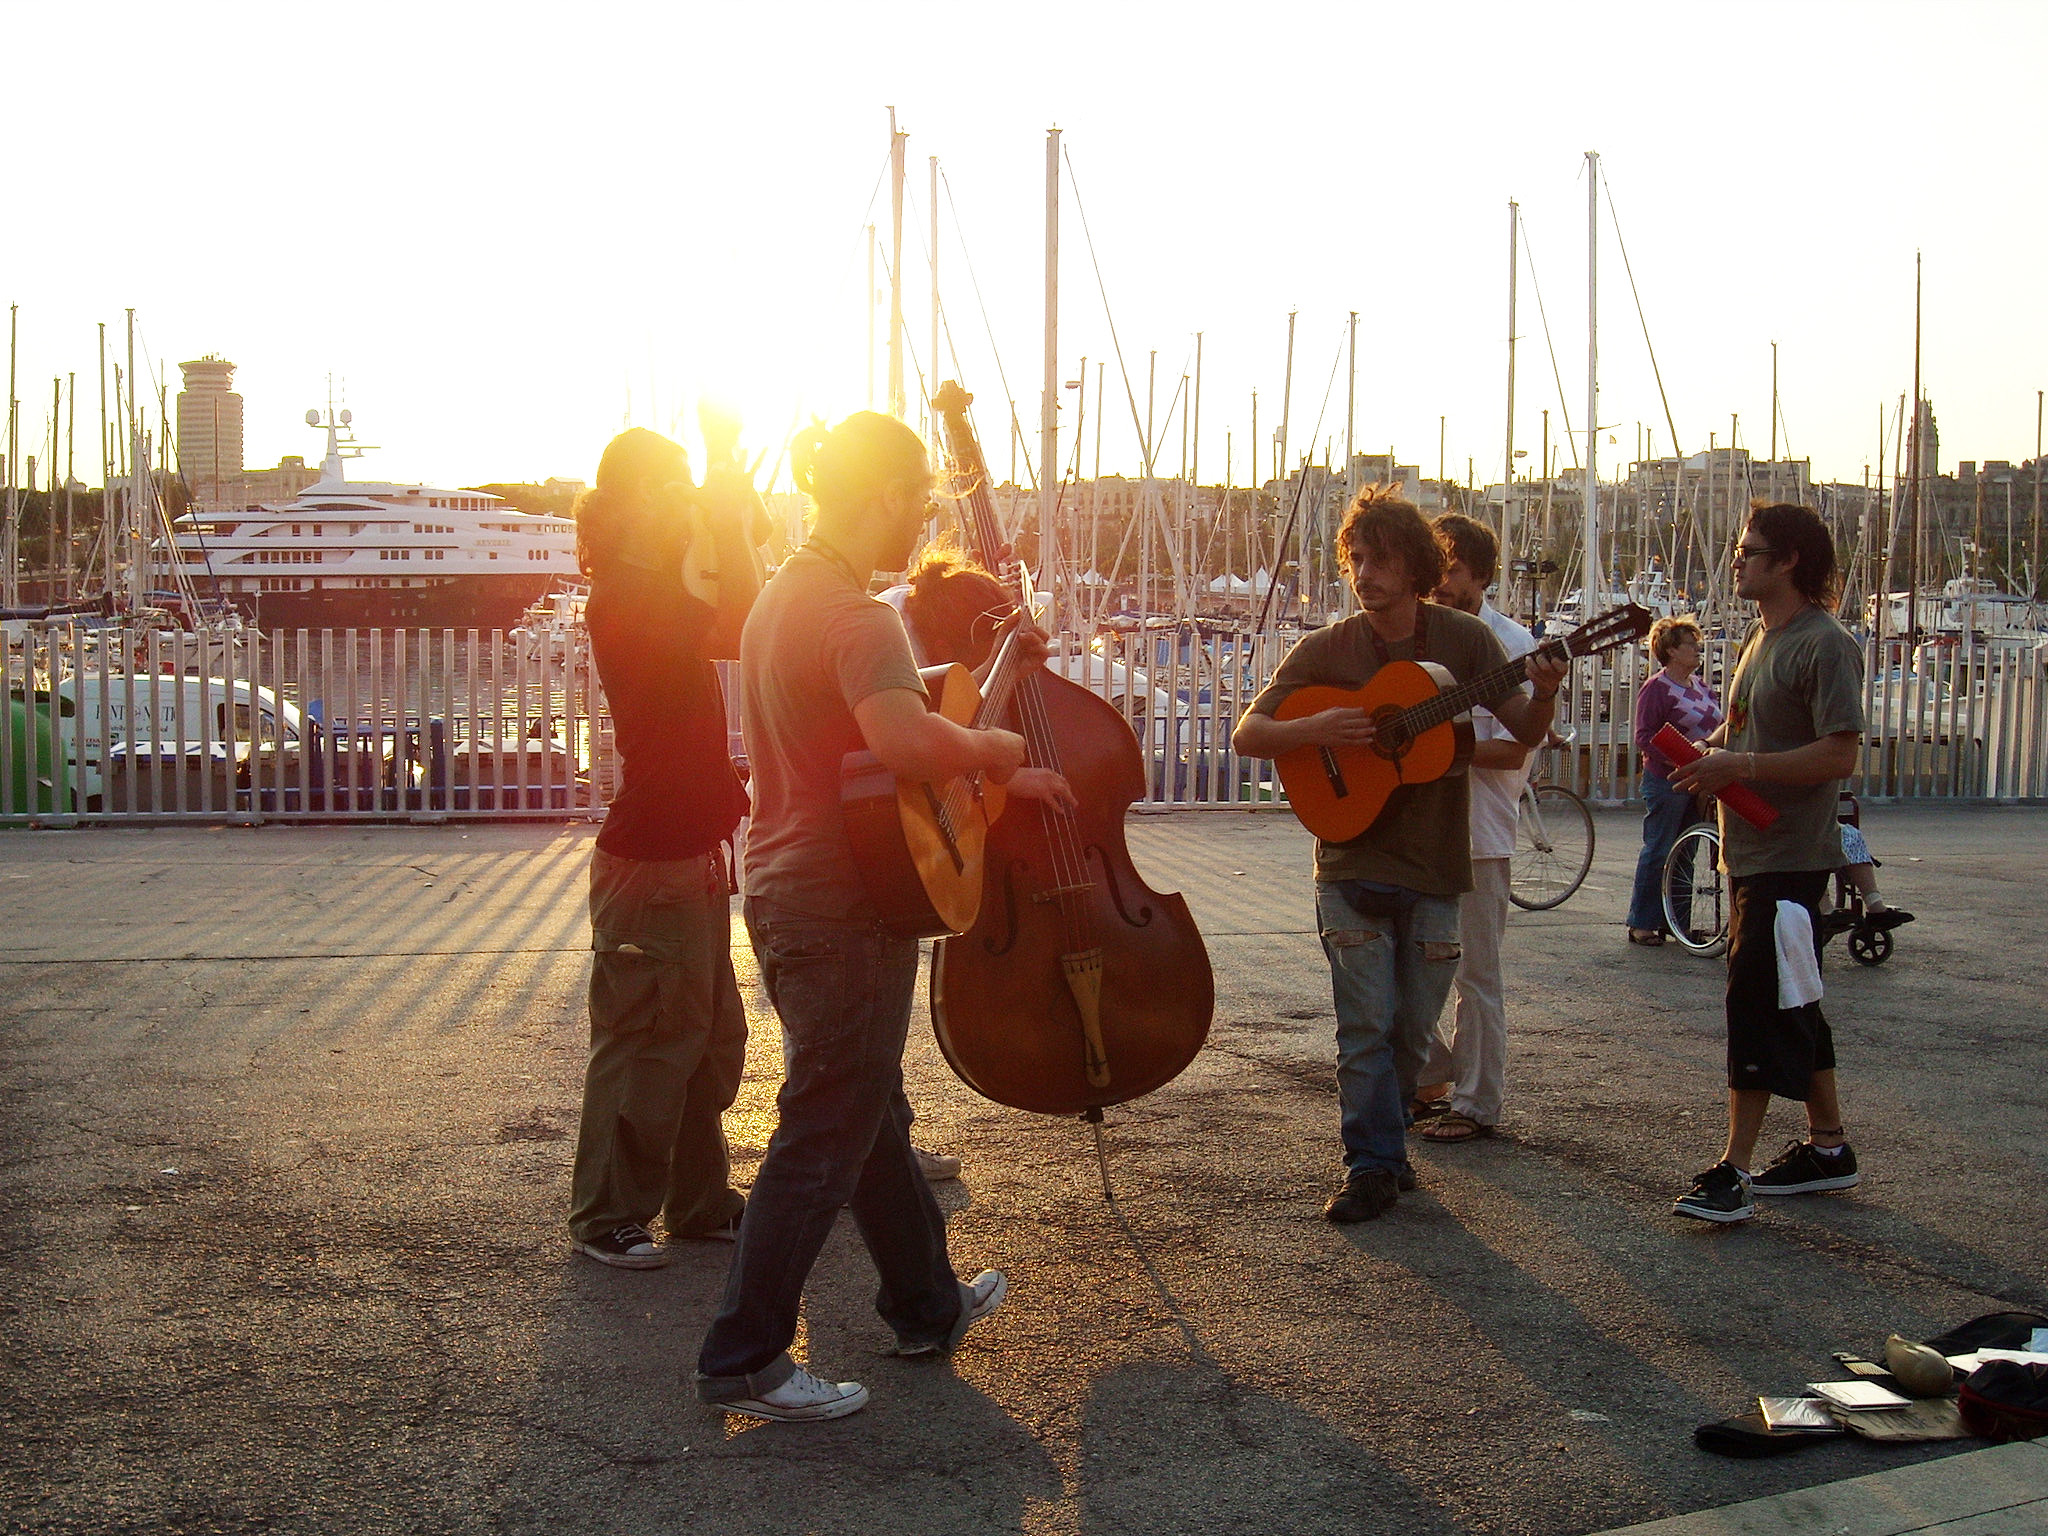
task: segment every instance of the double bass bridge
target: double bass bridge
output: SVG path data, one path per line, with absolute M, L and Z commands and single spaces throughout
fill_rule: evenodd
M 1053 887 L 1031 893 L 1030 900 L 1039 903 L 1047 903 L 1061 900 L 1070 896 L 1086 896 L 1096 889 L 1095 882 L 1088 881 Z

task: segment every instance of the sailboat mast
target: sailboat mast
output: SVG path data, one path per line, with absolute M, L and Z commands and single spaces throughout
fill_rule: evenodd
M 904 322 L 902 293 L 903 255 L 903 227 L 907 134 L 897 129 L 895 110 L 890 107 L 892 237 L 890 283 L 890 311 L 888 345 L 888 391 L 889 413 L 902 420 L 906 412 L 904 365 L 902 346 Z
M 112 495 L 112 455 L 107 387 L 106 327 L 103 321 L 98 326 L 99 348 L 99 433 L 102 456 L 102 490 L 100 506 L 100 542 L 102 558 L 102 592 L 111 592 L 113 588 Z
M 925 413 L 931 437 L 937 438 L 937 420 L 930 407 L 930 398 L 944 374 L 940 353 L 939 250 L 938 192 L 939 176 L 938 156 L 928 156 L 929 180 L 929 211 L 930 349 L 926 366 L 927 381 Z
M 142 605 L 142 593 L 147 590 L 147 539 L 142 536 L 142 519 L 138 496 L 143 476 L 142 412 L 138 400 L 135 360 L 135 331 L 134 308 L 126 309 L 127 323 L 127 392 L 129 444 L 127 484 L 124 499 L 124 531 L 128 561 L 129 587 L 128 607 L 131 612 Z
M 76 391 L 76 376 L 74 371 L 67 376 L 68 406 L 66 433 L 64 504 L 64 596 L 67 601 L 75 597 L 74 564 L 74 470 Z
M 1588 334 L 1587 427 L 1588 447 L 1583 476 L 1582 573 L 1580 623 L 1593 616 L 1597 586 L 1602 574 L 1598 536 L 1597 423 L 1598 356 L 1597 337 L 1597 281 L 1599 153 L 1590 150 L 1585 153 L 1588 177 Z
M 1514 551 L 1513 504 L 1517 304 L 1518 204 L 1512 199 L 1508 202 L 1509 220 L 1509 252 L 1506 420 L 1500 542 L 1511 571 Z
M 1921 340 L 1922 256 L 1916 251 L 1915 317 L 1913 414 L 1909 451 L 1909 472 L 1912 500 L 1909 525 L 1910 539 L 1908 558 L 1908 622 L 1906 636 L 1909 643 L 1917 646 L 1919 639 L 1919 595 L 1921 579 L 1921 487 L 1923 478 L 1922 449 L 1924 412 L 1921 372 Z
M 1348 322 L 1348 374 L 1346 420 L 1346 471 L 1344 479 L 1346 509 L 1357 492 L 1355 458 L 1355 410 L 1357 367 L 1356 363 L 1358 311 L 1350 311 Z
M 1048 633 L 1059 634 L 1059 556 L 1054 518 L 1058 485 L 1057 424 L 1058 392 L 1057 349 L 1058 308 L 1059 128 L 1048 129 L 1046 151 L 1045 279 L 1039 492 L 1040 574 L 1049 605 L 1044 624 Z
M 1284 380 L 1282 418 L 1276 433 L 1276 452 L 1274 468 L 1277 495 L 1285 501 L 1285 483 L 1291 461 L 1289 454 L 1289 432 L 1291 424 L 1291 392 L 1297 310 L 1290 310 L 1288 318 L 1286 364 Z M 1306 563 L 1302 553 L 1307 534 L 1297 530 L 1296 544 L 1295 585 L 1300 590 Z M 1275 575 L 1277 579 L 1285 551 L 1275 548 Z
M 19 500 L 17 488 L 18 402 L 15 397 L 18 330 L 18 305 L 10 305 L 10 335 L 6 460 L 5 525 L 0 530 L 0 559 L 4 559 L 4 571 L 0 571 L 0 603 L 10 607 L 18 604 L 17 548 L 19 529 Z

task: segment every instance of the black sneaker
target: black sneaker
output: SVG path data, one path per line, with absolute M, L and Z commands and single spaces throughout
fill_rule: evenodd
M 575 1242 L 576 1249 L 601 1263 L 614 1267 L 633 1269 L 649 1269 L 666 1265 L 672 1254 L 644 1226 L 628 1222 L 598 1237 Z
M 1837 1156 L 1824 1155 L 1809 1142 L 1795 1140 L 1766 1169 L 1754 1176 L 1752 1183 L 1756 1195 L 1790 1195 L 1850 1189 L 1861 1182 L 1853 1150 L 1845 1143 Z
M 1351 1176 L 1343 1190 L 1328 1201 L 1323 1210 L 1323 1218 L 1334 1223 L 1349 1224 L 1375 1219 L 1394 1206 L 1399 1194 L 1397 1174 L 1390 1170 L 1372 1170 Z
M 1872 931 L 1883 932 L 1892 930 L 1914 921 L 1914 916 L 1911 912 L 1893 907 L 1888 907 L 1882 911 L 1867 915 L 1863 926 Z
M 1750 1219 L 1755 1214 L 1750 1176 L 1725 1160 L 1696 1176 L 1691 1190 L 1674 1204 L 1672 1214 L 1719 1223 L 1731 1223 Z
M 1396 1173 L 1396 1186 L 1399 1193 L 1406 1193 L 1414 1191 L 1418 1188 L 1417 1176 L 1411 1164 L 1404 1163 Z

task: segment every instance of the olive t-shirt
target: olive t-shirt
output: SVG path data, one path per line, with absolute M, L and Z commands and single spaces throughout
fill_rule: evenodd
M 1452 773 L 1431 782 L 1397 787 L 1370 829 L 1342 845 L 1317 840 L 1314 878 L 1323 881 L 1357 879 L 1404 887 L 1427 895 L 1454 896 L 1472 889 L 1468 784 L 1464 773 Z M 1307 685 L 1361 688 L 1382 665 L 1366 616 L 1359 614 L 1304 636 L 1283 660 L 1272 681 L 1252 702 L 1251 709 L 1272 716 L 1290 692 Z M 1443 666 L 1459 684 L 1506 664 L 1508 657 L 1499 640 L 1481 619 L 1454 609 L 1424 604 L 1418 619 L 1428 630 L 1422 659 Z M 1415 638 L 1387 645 L 1387 660 L 1417 660 Z M 1513 682 L 1483 704 L 1493 707 L 1517 690 Z
M 1809 605 L 1784 625 L 1767 631 L 1758 621 L 1751 626 L 1727 690 L 1727 750 L 1772 754 L 1801 748 L 1827 735 L 1866 729 L 1862 692 L 1863 654 L 1853 637 L 1826 611 Z M 1843 862 L 1836 808 L 1842 780 L 1812 785 L 1755 782 L 1749 786 L 1781 812 L 1771 830 L 1761 833 L 1722 806 L 1719 814 L 1723 867 L 1735 877 L 1770 872 L 1831 870 Z
M 745 860 L 746 892 L 809 916 L 860 920 L 875 915 L 847 837 L 839 801 L 843 756 L 865 745 L 852 709 L 865 698 L 895 687 L 923 692 L 901 619 L 893 608 L 872 598 L 843 566 L 808 546 L 794 553 L 767 583 L 747 618 L 740 650 L 742 725 L 751 771 L 753 807 Z

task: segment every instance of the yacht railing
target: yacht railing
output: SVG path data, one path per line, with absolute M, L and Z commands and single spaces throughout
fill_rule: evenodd
M 11 627 L 0 663 L 0 824 L 56 826 L 101 822 L 413 821 L 601 818 L 620 769 L 586 635 L 571 631 L 560 646 L 522 647 L 498 631 L 246 631 L 234 645 L 202 632 L 105 629 L 50 622 Z M 1892 640 L 1867 650 L 1865 746 L 1852 789 L 1868 800 L 2048 801 L 2048 646 Z M 1233 753 L 1229 736 L 1239 714 L 1271 679 L 1294 637 L 1180 630 L 1106 635 L 1085 649 L 1068 643 L 1049 664 L 1109 702 L 1132 727 L 1144 778 L 1139 809 L 1283 807 L 1272 764 Z M 1577 660 L 1558 712 L 1574 739 L 1556 754 L 1553 772 L 1591 800 L 1617 805 L 1640 798 L 1639 761 L 1632 738 L 1633 699 L 1656 665 L 1641 647 Z M 1737 647 L 1713 640 L 1704 659 L 1706 680 L 1723 696 Z M 726 663 L 729 750 L 743 757 L 737 690 Z

